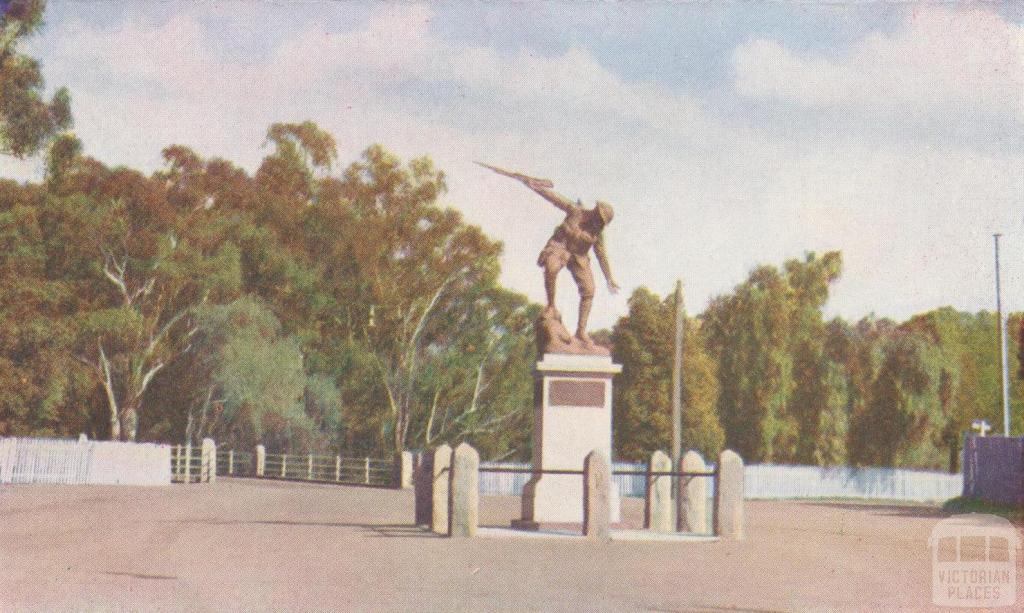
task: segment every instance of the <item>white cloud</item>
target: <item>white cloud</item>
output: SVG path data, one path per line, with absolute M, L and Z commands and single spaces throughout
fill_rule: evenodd
M 1004 116 L 1024 122 L 1024 28 L 1004 20 L 992 11 L 977 5 L 960 8 L 920 5 L 913 8 L 902 28 L 891 34 L 872 34 L 835 57 L 821 54 L 802 54 L 769 39 L 754 39 L 737 48 L 732 57 L 737 90 L 747 96 L 788 101 L 808 108 L 848 107 L 857 109 L 922 113 L 937 109 L 954 110 L 959 113 Z

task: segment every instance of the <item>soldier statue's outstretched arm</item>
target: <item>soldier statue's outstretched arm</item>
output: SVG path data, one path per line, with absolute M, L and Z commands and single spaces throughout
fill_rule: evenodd
M 569 213 L 579 208 L 577 204 L 552 190 L 553 184 L 550 180 L 537 178 L 480 162 L 476 162 L 476 164 L 502 175 L 518 180 L 563 211 Z
M 569 213 L 579 208 L 579 206 L 571 200 L 561 195 L 549 188 L 541 184 L 531 181 L 523 181 L 528 187 L 566 213 Z
M 608 259 L 603 235 L 598 235 L 598 239 L 594 246 L 594 250 L 597 261 L 607 282 L 608 288 L 611 294 L 616 294 L 620 288 L 613 278 L 612 273 Z

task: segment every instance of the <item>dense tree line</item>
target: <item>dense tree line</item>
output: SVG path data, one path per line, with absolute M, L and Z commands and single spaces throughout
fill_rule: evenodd
M 974 419 L 985 419 L 999 430 L 1002 423 L 997 318 L 993 312 L 964 313 L 945 306 L 900 323 L 868 316 L 852 324 L 840 318 L 825 321 L 822 312 L 830 285 L 841 273 L 841 254 L 833 252 L 787 261 L 782 268 L 759 266 L 730 293 L 716 298 L 698 318 L 687 319 L 684 400 L 684 445 L 714 454 L 724 445 L 737 450 L 747 461 L 829 465 L 847 464 L 957 469 L 962 436 Z M 639 461 L 650 449 L 670 447 L 670 380 L 674 325 L 674 299 L 661 299 L 643 287 L 632 295 L 629 314 L 618 321 L 613 334 L 616 356 L 625 366 L 616 391 L 616 448 L 619 454 Z M 1024 384 L 1021 380 L 1024 331 L 1020 314 L 1012 314 L 1009 328 L 1021 331 L 1020 355 L 1011 356 L 1011 421 L 1018 435 L 1024 414 Z
M 377 144 L 340 168 L 333 137 L 312 123 L 277 123 L 267 129 L 266 156 L 254 174 L 176 144 L 163 150 L 164 166 L 152 175 L 92 160 L 72 134 L 68 92 L 62 89 L 46 102 L 38 62 L 18 52 L 18 45 L 41 25 L 43 0 L 12 0 L 0 20 L 0 156 L 46 155 L 45 179 L 27 185 L 0 178 L 0 435 L 68 436 L 177 442 L 210 436 L 238 448 L 262 442 L 274 450 L 319 449 L 375 455 L 469 439 L 488 458 L 529 458 L 532 415 L 533 322 L 540 308 L 498 284 L 500 245 L 444 205 L 445 177 L 426 157 L 404 163 Z M 976 417 L 1001 424 L 996 316 L 941 308 L 898 323 L 885 319 L 825 320 L 821 312 L 842 265 L 838 251 L 755 268 L 747 280 L 686 321 L 683 444 L 711 456 L 727 445 L 751 462 L 956 467 L 962 433 Z M 614 330 L 594 333 L 625 367 L 615 387 L 615 447 L 618 458 L 639 460 L 669 443 L 675 301 L 640 287 Z M 1015 314 L 1009 324 L 1021 334 L 1013 360 L 1012 421 L 1019 429 L 1024 408 L 1024 321 Z
M 261 440 L 280 448 L 330 446 L 376 453 L 468 437 L 492 455 L 512 454 L 525 448 L 531 389 L 529 369 L 533 349 L 528 330 L 535 307 L 497 284 L 499 245 L 437 201 L 445 191 L 444 176 L 425 158 L 403 164 L 378 145 L 335 176 L 330 171 L 336 157 L 333 138 L 310 123 L 272 125 L 268 132 L 269 153 L 253 177 L 223 160 L 205 160 L 182 145 L 164 150 L 165 167 L 149 177 L 128 168 L 110 168 L 84 155 L 72 136 L 60 136 L 50 148 L 47 179 L 41 184 L 0 183 L 0 296 L 1 426 L 6 434 L 72 434 L 80 430 L 101 438 L 177 440 L 210 435 L 242 446 Z

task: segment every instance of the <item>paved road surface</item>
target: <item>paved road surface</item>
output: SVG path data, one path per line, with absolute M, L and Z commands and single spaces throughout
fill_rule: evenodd
M 485 539 L 452 540 L 430 536 L 411 526 L 412 492 L 353 487 L 223 478 L 215 484 L 145 488 L 90 486 L 4 486 L 0 491 L 0 610 L 153 610 L 524 611 L 654 610 L 658 611 L 926 609 L 930 607 L 930 561 L 926 538 L 942 514 L 936 508 L 789 502 L 748 502 L 748 538 L 741 542 L 695 543 L 588 543 L 581 540 Z M 481 511 L 483 524 L 504 525 L 517 514 L 517 498 L 484 498 Z M 636 522 L 641 513 L 639 501 L 627 500 L 626 517 Z

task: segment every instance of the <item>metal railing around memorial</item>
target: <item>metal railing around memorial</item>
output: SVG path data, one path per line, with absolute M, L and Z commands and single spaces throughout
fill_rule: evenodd
M 646 491 L 646 482 L 649 477 L 658 477 L 662 476 L 700 478 L 704 477 L 711 478 L 713 483 L 718 477 L 717 467 L 713 465 L 711 470 L 701 471 L 655 471 L 639 470 L 635 467 L 645 465 L 623 465 L 616 463 L 612 471 L 613 482 L 619 489 L 620 495 L 628 495 L 623 493 L 623 480 L 616 477 L 631 477 L 640 478 L 642 485 L 639 496 L 644 496 Z M 518 486 L 516 494 L 522 494 L 522 488 L 529 477 L 535 474 L 570 475 L 583 475 L 584 471 L 580 469 L 535 469 L 528 465 L 497 465 L 489 463 L 482 463 L 479 469 L 480 473 L 523 475 L 527 477 Z M 481 492 L 486 494 L 495 493 L 484 486 L 481 478 Z M 629 486 L 633 485 L 632 481 L 628 481 Z
M 521 496 L 523 488 L 534 471 L 529 463 L 495 462 L 481 462 L 480 494 Z M 634 497 L 643 498 L 646 492 L 647 464 L 640 463 L 614 462 L 612 468 L 612 481 L 617 486 L 620 497 Z M 708 488 L 708 497 L 714 497 L 714 482 L 713 478 Z M 515 470 L 490 470 L 499 468 Z M 715 469 L 713 464 L 709 470 Z

